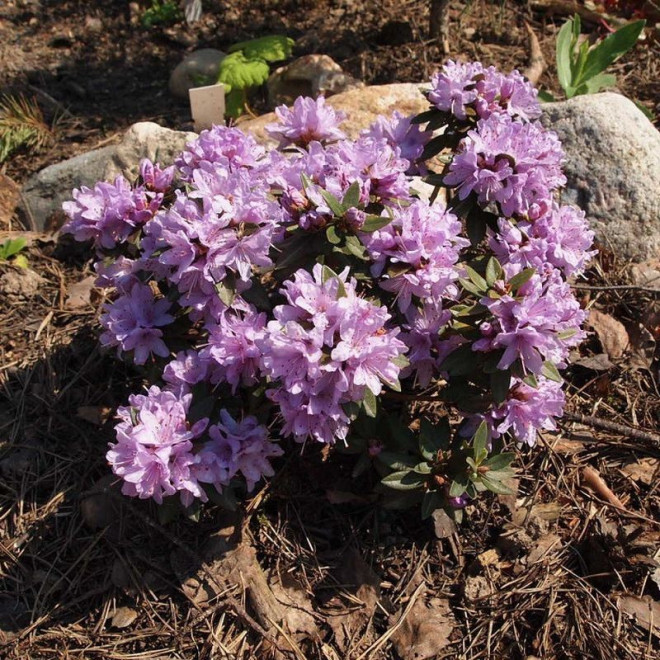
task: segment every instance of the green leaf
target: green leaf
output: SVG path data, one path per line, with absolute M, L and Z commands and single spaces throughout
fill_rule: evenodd
M 377 456 L 377 459 L 390 469 L 397 471 L 405 471 L 408 469 L 412 469 L 418 463 L 418 459 L 410 455 L 397 452 L 385 451 L 380 452 Z
M 488 447 L 490 436 L 488 425 L 486 421 L 482 421 L 473 437 L 473 455 L 477 460 L 477 464 L 480 464 L 479 457 L 488 452 Z
M 576 95 L 583 94 L 592 94 L 597 93 L 601 88 L 612 87 L 616 85 L 616 76 L 611 74 L 601 73 L 591 78 L 576 90 Z M 584 88 L 585 91 L 580 91 Z
M 342 217 L 345 213 L 346 209 L 342 203 L 331 193 L 323 189 L 319 189 L 320 193 L 326 202 L 328 206 L 334 215 L 338 217 Z
M 470 266 L 466 266 L 466 270 L 468 275 L 470 279 L 480 291 L 484 292 L 489 288 L 486 280 Z
M 397 490 L 415 490 L 420 489 L 426 480 L 426 477 L 411 471 L 404 470 L 404 471 L 395 472 L 383 478 L 380 482 L 388 487 Z
M 365 392 L 362 404 L 366 414 L 370 417 L 375 418 L 377 415 L 377 401 L 376 397 L 373 393 L 369 388 L 365 388 Z
M 544 362 L 541 371 L 542 375 L 550 380 L 561 383 L 563 379 L 557 368 L 553 363 L 549 362 Z
M 497 494 L 510 495 L 515 495 L 515 491 L 505 484 L 498 480 L 492 479 L 485 475 L 482 475 L 480 480 L 483 485 L 489 490 Z
M 611 64 L 635 45 L 646 23 L 644 19 L 627 24 L 608 36 L 587 53 L 585 63 L 580 73 L 580 78 L 573 84 L 578 85 L 588 81 L 598 74 L 602 72 Z
M 360 199 L 360 195 L 361 191 L 359 182 L 357 180 L 351 184 L 343 198 L 342 203 L 343 207 L 347 209 L 358 206 Z
M 216 282 L 215 287 L 219 297 L 224 304 L 228 307 L 230 307 L 234 301 L 236 295 L 236 291 L 234 286 L 229 282 L 227 277 L 224 281 Z
M 524 284 L 530 280 L 534 275 L 536 273 L 536 269 L 532 268 L 526 268 L 511 278 L 508 283 L 512 290 L 515 292 Z
M 337 230 L 335 225 L 329 225 L 326 231 L 326 237 L 331 244 L 336 245 L 341 244 L 342 238 L 337 234 Z
M 423 520 L 429 518 L 435 510 L 442 508 L 445 502 L 444 496 L 439 491 L 430 491 L 425 494 L 421 504 L 421 516 Z
M 345 297 L 347 294 L 344 283 L 339 277 L 336 272 L 326 265 L 322 265 L 322 281 L 324 283 L 333 278 L 337 279 L 338 283 L 338 294 L 340 298 Z
M 345 246 L 349 253 L 356 257 L 360 259 L 365 259 L 365 249 L 356 236 L 347 236 L 345 242 Z
M 504 370 L 496 369 L 491 375 L 490 380 L 493 397 L 494 402 L 499 405 L 505 401 L 509 393 L 511 381 L 511 370 Z
M 393 217 L 389 216 L 368 215 L 366 221 L 360 229 L 360 231 L 370 233 L 375 231 L 381 228 L 386 226 L 392 222 Z
M 240 89 L 234 89 L 229 91 L 226 90 L 225 99 L 225 114 L 229 117 L 235 119 L 241 116 L 245 112 L 246 98 L 244 90 Z
M 466 490 L 469 484 L 469 479 L 467 473 L 461 473 L 455 477 L 450 487 L 449 492 L 449 497 L 458 497 L 462 495 Z
M 515 458 L 515 454 L 511 452 L 502 453 L 492 456 L 482 463 L 482 465 L 488 467 L 492 471 L 499 471 L 508 468 Z
M 247 58 L 259 58 L 268 62 L 275 62 L 290 58 L 295 41 L 288 37 L 281 35 L 269 35 L 264 37 L 237 43 L 233 45 L 229 48 L 228 52 L 233 54 L 238 51 L 242 51 Z
M 242 52 L 238 51 L 227 55 L 220 63 L 218 78 L 218 82 L 226 84 L 230 86 L 232 91 L 235 89 L 243 90 L 252 87 L 256 87 L 265 83 L 269 75 L 269 67 L 266 61 L 262 59 L 253 59 L 249 58 Z
M 0 258 L 6 260 L 15 255 L 25 248 L 27 244 L 27 240 L 23 237 L 16 237 L 18 238 L 6 240 L 0 247 Z
M 495 282 L 504 278 L 504 272 L 499 262 L 495 257 L 491 257 L 488 261 L 485 273 L 487 283 L 490 288 Z
M 25 255 L 19 254 L 14 258 L 12 263 L 17 267 L 27 269 L 29 265 L 28 262 L 27 258 Z
M 572 70 L 571 66 L 572 54 L 572 42 L 574 23 L 574 19 L 569 19 L 561 28 L 557 37 L 556 46 L 556 60 L 559 83 L 565 92 L 571 86 L 572 80 Z
M 466 228 L 469 240 L 472 246 L 475 247 L 479 245 L 486 235 L 487 225 L 482 215 L 477 212 L 472 212 L 468 214 L 466 221 Z
M 445 416 L 438 424 L 433 424 L 426 418 L 421 418 L 418 446 L 421 454 L 427 461 L 437 461 L 438 452 L 447 448 L 449 440 L 450 429 L 448 420 Z
M 550 91 L 546 90 L 540 90 L 538 93 L 538 98 L 541 103 L 555 102 L 556 100 L 554 96 Z

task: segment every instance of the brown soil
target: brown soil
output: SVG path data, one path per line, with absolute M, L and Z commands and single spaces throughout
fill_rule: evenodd
M 350 478 L 354 458 L 334 453 L 327 461 L 315 451 L 291 452 L 273 480 L 251 495 L 239 516 L 209 506 L 198 521 L 159 522 L 154 506 L 120 499 L 109 483 L 104 454 L 112 436 L 112 411 L 140 386 L 142 376 L 98 349 L 97 332 L 101 300 L 88 286 L 73 287 L 90 275 L 88 252 L 52 236 L 36 235 L 27 254 L 31 268 L 42 280 L 27 282 L 10 266 L 0 268 L 0 657 L 16 659 L 197 658 L 430 658 L 657 658 L 660 652 L 659 473 L 660 395 L 657 382 L 660 332 L 658 293 L 628 288 L 631 268 L 602 253 L 579 294 L 598 309 L 622 321 L 632 340 L 624 355 L 603 366 L 576 365 L 568 372 L 569 411 L 619 424 L 607 431 L 567 420 L 518 461 L 518 497 L 487 497 L 467 510 L 466 521 L 455 534 L 444 520 L 420 522 L 418 512 L 385 511 L 370 498 L 373 477 Z M 301 1 L 205 2 L 201 25 L 146 29 L 131 24 L 128 2 L 9 0 L 0 7 L 0 86 L 35 97 L 49 119 L 58 114 L 55 145 L 43 152 L 18 154 L 7 163 L 6 172 L 20 183 L 43 166 L 102 144 L 134 122 L 149 119 L 179 129 L 189 121 L 188 108 L 167 96 L 170 69 L 193 47 L 225 47 L 238 40 L 280 31 L 300 40 L 299 52 L 327 52 L 353 75 L 371 83 L 424 80 L 442 58 L 439 44 L 426 38 L 427 2 Z M 481 59 L 506 69 L 527 66 L 529 51 L 525 20 L 535 29 L 549 66 L 540 83 L 557 93 L 552 53 L 556 31 L 566 17 L 529 9 L 538 3 L 486 2 L 451 3 L 450 55 Z M 622 91 L 657 111 L 658 45 L 648 43 L 615 65 Z M 583 358 L 602 354 L 607 340 L 593 335 L 581 350 Z M 295 615 L 280 632 L 267 617 L 277 607 Z M 87 17 L 101 18 L 103 30 L 92 33 Z M 601 486 L 606 485 L 624 506 L 618 507 Z

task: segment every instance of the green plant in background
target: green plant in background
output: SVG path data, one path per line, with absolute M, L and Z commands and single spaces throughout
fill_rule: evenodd
M 151 6 L 145 10 L 141 17 L 141 22 L 144 27 L 150 28 L 157 25 L 169 25 L 178 21 L 182 15 L 178 3 L 173 0 L 152 0 Z
M 10 261 L 14 265 L 23 268 L 28 268 L 28 262 L 26 256 L 22 254 L 18 254 L 27 246 L 27 239 L 20 237 L 13 239 L 9 239 L 0 245 L 0 261 Z
M 563 25 L 558 35 L 556 47 L 556 60 L 559 82 L 567 98 L 571 98 L 578 95 L 595 93 L 606 87 L 616 84 L 616 76 L 604 73 L 605 69 L 635 45 L 645 25 L 645 20 L 634 21 L 620 28 L 592 47 L 586 39 L 579 44 L 581 25 L 580 18 L 577 14 Z M 543 100 L 555 100 L 545 91 L 542 96 Z
M 29 101 L 23 96 L 4 96 L 0 101 L 0 163 L 4 162 L 11 154 L 22 148 L 39 149 L 51 143 L 53 139 L 53 133 L 51 127 L 47 124 L 39 107 L 34 99 Z
M 247 106 L 247 93 L 250 89 L 264 84 L 268 78 L 270 69 L 269 64 L 287 59 L 291 56 L 294 41 L 290 38 L 280 35 L 267 36 L 235 44 L 229 49 L 229 53 L 221 62 L 217 81 L 225 85 L 226 97 L 226 114 L 232 118 L 236 118 L 242 114 Z

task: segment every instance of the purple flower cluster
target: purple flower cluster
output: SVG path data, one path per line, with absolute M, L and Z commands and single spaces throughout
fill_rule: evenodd
M 127 495 L 158 501 L 176 494 L 186 506 L 240 480 L 250 489 L 264 476 L 273 475 L 271 460 L 284 452 L 270 437 L 335 444 L 352 442 L 353 420 L 387 410 L 387 390 L 405 389 L 402 400 L 433 387 L 470 420 L 488 420 L 492 438 L 505 434 L 531 446 L 539 429 L 552 429 L 564 406 L 561 385 L 545 377 L 566 364 L 568 351 L 581 340 L 584 315 L 565 280 L 586 268 L 592 236 L 583 213 L 555 202 L 554 192 L 565 180 L 560 168 L 563 156 L 557 136 L 533 121 L 540 115 L 535 91 L 516 71 L 506 76 L 482 65 L 449 63 L 434 77 L 429 99 L 448 129 L 436 135 L 398 113 L 379 119 L 355 140 L 346 140 L 338 125 L 345 117 L 320 99 L 297 99 L 292 108 L 277 108 L 278 123 L 267 128 L 281 148 L 267 151 L 239 129 L 217 126 L 200 134 L 168 169 L 144 160 L 135 187 L 122 178 L 75 191 L 64 207 L 70 219 L 65 228 L 77 239 L 95 241 L 97 285 L 113 290 L 101 317 L 101 343 L 160 374 L 157 383 L 118 410 L 117 439 L 106 456 Z M 481 241 L 467 239 L 465 210 L 416 198 L 410 177 L 426 171 L 424 159 L 442 139 L 455 152 L 444 181 L 460 198 L 496 214 Z M 491 370 L 510 370 L 511 389 L 492 404 Z M 461 405 L 460 383 L 481 393 L 474 407 Z M 389 448 L 385 439 L 369 440 L 372 461 Z M 450 363 L 455 351 L 467 360 L 456 380 Z M 474 494 L 447 499 L 448 506 L 462 507 Z
M 278 140 L 280 148 L 292 145 L 304 147 L 313 142 L 328 142 L 344 139 L 345 135 L 338 127 L 346 118 L 346 114 L 340 111 L 336 111 L 330 106 L 326 105 L 325 98 L 321 96 L 316 99 L 305 97 L 298 97 L 291 109 L 284 105 L 276 107 L 275 112 L 279 123 L 266 125 L 266 130 L 269 135 Z
M 192 394 L 179 394 L 152 386 L 145 395 L 131 395 L 129 399 L 130 407 L 120 407 L 117 412 L 119 422 L 116 427 L 117 443 L 111 444 L 107 458 L 115 474 L 124 480 L 122 493 L 143 499 L 152 498 L 160 504 L 164 497 L 179 494 L 183 504 L 189 506 L 195 498 L 209 500 L 202 484 L 209 484 L 219 492 L 240 472 L 245 479 L 250 491 L 261 477 L 274 474 L 269 459 L 281 455 L 282 449 L 268 439 L 268 430 L 253 417 L 247 417 L 237 423 L 225 409 L 220 411 L 220 423 L 209 425 L 208 417 L 190 424 L 189 417 Z M 206 431 L 209 438 L 196 451 L 192 441 L 200 439 Z
M 432 88 L 428 95 L 429 101 L 439 110 L 453 114 L 457 119 L 464 121 L 471 115 L 483 120 L 492 116 L 505 114 L 526 121 L 538 118 L 541 114 L 536 89 L 516 70 L 504 75 L 493 67 L 484 68 L 479 62 L 462 63 L 449 60 L 440 71 L 433 75 L 431 82 Z
M 552 204 L 552 192 L 567 181 L 561 170 L 564 155 L 560 143 L 555 133 L 545 130 L 540 124 L 515 121 L 507 115 L 492 115 L 489 119 L 480 120 L 462 141 L 457 154 L 451 162 L 449 172 L 445 179 L 447 185 L 456 186 L 460 200 L 466 199 L 472 193 L 476 194 L 479 204 L 486 205 L 492 203 L 497 204 L 503 215 L 535 220 L 549 211 Z
M 287 281 L 283 290 L 287 303 L 273 309 L 274 320 L 269 322 L 263 346 L 263 370 L 271 382 L 276 381 L 280 387 L 269 390 L 270 399 L 277 403 L 284 421 L 283 432 L 301 442 L 309 438 L 329 444 L 346 439 L 350 421 L 343 407 L 352 402 L 362 402 L 368 389 L 374 397 L 381 393 L 383 384 L 396 387 L 406 346 L 397 337 L 398 329 L 385 329 L 385 324 L 391 317 L 385 307 L 379 307 L 356 295 L 356 280 L 347 280 L 347 272 L 329 277 L 323 266 L 316 264 L 311 275 L 305 270 L 296 271 L 292 280 Z

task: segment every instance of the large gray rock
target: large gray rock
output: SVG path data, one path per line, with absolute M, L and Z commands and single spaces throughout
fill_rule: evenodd
M 562 202 L 574 204 L 584 209 L 600 244 L 622 258 L 639 261 L 660 255 L 660 134 L 638 108 L 628 99 L 614 92 L 576 97 L 568 101 L 544 105 L 542 121 L 545 126 L 557 132 L 562 142 L 567 159 L 564 169 L 569 183 L 562 194 Z
M 188 100 L 188 93 L 191 88 L 212 84 L 217 82 L 220 64 L 226 54 L 216 49 L 207 48 L 195 51 L 186 56 L 182 61 L 173 71 L 169 80 L 169 90 L 175 96 L 184 100 Z
M 61 210 L 62 203 L 71 198 L 72 189 L 84 186 L 92 187 L 97 181 L 112 180 L 121 173 L 130 180 L 134 179 L 138 172 L 139 163 L 142 158 L 149 158 L 164 165 L 169 165 L 188 142 L 196 137 L 194 133 L 175 131 L 160 126 L 151 122 L 143 122 L 132 125 L 118 144 L 91 151 L 46 168 L 29 179 L 22 190 L 22 212 L 29 219 L 35 230 L 42 230 L 47 224 L 52 215 Z

